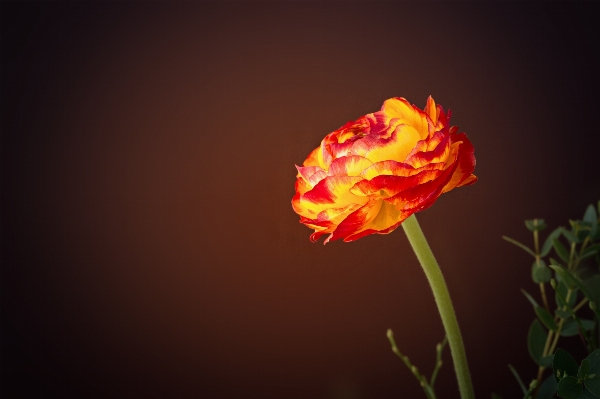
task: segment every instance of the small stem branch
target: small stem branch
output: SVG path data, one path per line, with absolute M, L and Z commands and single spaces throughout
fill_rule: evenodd
M 588 302 L 588 298 L 586 297 L 580 301 L 573 309 L 573 312 L 576 312 L 583 306 Z
M 447 335 L 460 392 L 462 399 L 474 399 L 474 392 L 461 333 L 446 284 L 438 264 L 429 246 L 414 214 L 413 214 L 402 223 L 403 228 L 412 247 L 423 269 L 432 289 L 435 300 Z
M 545 285 L 544 283 L 540 282 L 539 285 L 542 298 L 543 302 L 545 308 L 550 312 L 550 309 L 548 303 L 546 294 Z
M 555 336 L 551 346 L 547 354 L 555 353 L 554 352 L 557 344 L 565 319 L 561 317 L 560 318 L 560 319 L 557 330 L 555 333 Z M 562 296 L 559 291 L 559 290 L 556 291 L 561 298 L 565 304 L 562 308 L 563 311 L 566 311 L 568 308 L 568 303 L 573 292 L 573 290 L 569 288 L 567 292 L 567 294 L 566 298 L 562 297 Z
M 509 363 L 508 367 L 514 376 L 518 383 L 523 393 L 526 394 L 527 390 L 522 380 L 514 367 L 510 364 Z
M 537 267 L 541 267 L 541 258 L 539 248 L 539 231 L 535 229 L 533 233 L 534 237 L 534 243 L 535 255 L 536 263 Z M 544 306 L 550 313 L 550 309 L 549 307 L 545 290 L 545 284 L 542 282 L 540 282 L 539 285 Z M 538 226 L 538 219 L 534 219 L 534 226 Z
M 569 257 L 568 266 L 568 270 L 573 270 L 574 268 L 574 260 L 576 243 L 574 242 L 572 243 L 571 244 Z
M 442 354 L 443 350 L 447 343 L 447 336 L 445 336 L 442 342 L 437 345 L 436 348 L 436 361 L 432 375 L 430 381 L 430 386 L 432 387 L 434 386 L 437 375 L 442 365 Z
M 533 231 L 534 237 L 534 247 L 536 255 L 536 256 L 539 260 L 539 232 L 537 229 Z M 538 223 L 538 219 L 534 219 L 534 226 L 536 226 L 537 228 Z
M 565 319 L 561 318 L 558 325 L 558 328 L 551 346 L 549 352 L 549 353 L 553 353 L 556 347 L 558 340 L 560 336 L 560 333 L 562 329 Z
M 412 364 L 407 356 L 403 355 L 396 344 L 392 330 L 388 328 L 387 332 L 387 336 L 392 348 L 392 350 L 404 363 L 407 367 L 412 373 L 418 381 L 423 389 L 427 398 L 428 399 L 436 399 L 436 395 L 432 388 L 428 384 L 426 378 L 422 375 L 420 373 L 417 367 Z

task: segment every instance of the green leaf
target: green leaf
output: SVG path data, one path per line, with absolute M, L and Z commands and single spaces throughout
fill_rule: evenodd
M 545 241 L 540 252 L 540 256 L 544 257 L 547 256 L 552 248 L 553 240 L 557 238 L 561 235 L 562 229 L 563 228 L 559 227 L 558 228 L 551 232 Z
M 550 267 L 559 273 L 566 283 L 568 287 L 572 289 L 579 288 L 589 300 L 592 297 L 586 286 L 577 278 L 571 274 L 568 270 L 561 266 L 550 265 Z
M 557 393 L 558 383 L 554 377 L 555 376 L 549 375 L 542 383 L 538 391 L 537 399 L 554 399 L 554 395 Z
M 560 335 L 566 337 L 575 336 L 579 334 L 579 330 L 577 322 L 572 319 L 568 319 L 563 325 Z M 594 320 L 589 320 L 580 318 L 580 321 L 586 331 L 592 330 L 595 324 Z
M 561 266 L 563 265 L 558 261 L 555 259 L 551 257 L 549 258 L 550 264 L 550 265 L 554 265 Z
M 548 329 L 553 331 L 557 331 L 558 328 L 555 321 L 553 317 L 545 308 L 538 306 L 534 308 L 534 309 L 537 316 Z
M 540 259 L 538 264 L 537 260 L 533 262 L 532 269 L 532 280 L 536 283 L 545 283 L 549 282 L 552 276 L 551 270 L 547 266 L 544 260 Z
M 587 247 L 586 247 L 582 254 L 582 256 L 590 252 L 596 251 L 596 252 L 600 251 L 600 244 L 593 244 L 595 245 L 591 245 Z
M 556 238 L 552 240 L 552 244 L 557 254 L 563 261 L 568 263 L 569 261 L 569 253 L 567 249 L 564 246 L 564 245 Z
M 561 298 L 567 298 L 568 294 L 568 288 L 566 283 L 564 279 L 560 273 L 556 273 L 558 283 L 555 289 L 555 299 L 557 308 L 556 312 L 559 316 L 563 318 L 567 318 L 571 316 L 570 311 L 566 310 L 562 310 L 565 305 L 565 301 Z M 568 301 L 568 308 L 572 309 L 575 305 L 577 300 L 577 291 L 572 291 Z
M 582 393 L 578 398 L 579 399 L 598 399 L 598 396 L 597 396 L 593 394 L 588 390 L 586 389 L 584 389 Z
M 583 381 L 587 389 L 596 396 L 600 396 L 600 349 L 593 352 L 587 356 L 584 360 L 584 362 L 588 362 L 589 366 L 588 378 Z
M 537 302 L 526 290 L 522 289 L 521 290 L 521 291 L 526 297 L 531 304 L 535 307 L 539 307 L 539 305 Z
M 495 393 L 492 393 L 491 395 L 492 399 L 504 399 L 501 396 Z
M 553 359 L 554 355 L 549 355 L 542 357 L 540 360 L 539 365 L 545 368 L 551 368 L 553 363 Z
M 569 271 L 562 266 L 561 265 L 557 265 L 551 264 L 550 267 L 551 268 L 557 272 L 556 274 L 560 276 L 562 282 L 564 282 L 568 288 L 573 289 L 577 286 L 579 282 L 569 273 Z
M 524 250 L 535 258 L 535 254 L 531 249 L 517 241 L 506 236 L 502 236 L 503 239 L 519 247 Z
M 582 360 L 582 361 L 578 371 L 578 377 L 579 379 L 583 379 L 590 374 L 590 367 L 589 360 L 587 359 Z
M 531 231 L 540 231 L 544 229 L 545 229 L 546 225 L 544 219 L 534 219 L 530 220 L 525 220 L 525 224 L 527 228 Z
M 600 377 L 600 349 L 598 349 L 593 352 L 586 357 L 586 360 L 588 360 L 590 367 L 590 374 L 595 374 Z
M 578 382 L 577 377 L 567 376 L 560 381 L 558 385 L 558 396 L 564 399 L 579 399 L 579 396 L 582 394 L 583 388 L 582 384 Z
M 582 282 L 586 287 L 587 291 L 589 294 L 588 298 L 590 301 L 590 306 L 598 318 L 600 318 L 600 311 L 597 306 L 597 304 L 600 304 L 600 275 L 595 275 L 590 278 L 585 280 Z M 592 302 L 594 305 L 596 306 L 592 306 Z
M 569 376 L 577 376 L 579 368 L 575 360 L 568 352 L 560 348 L 556 350 L 553 361 L 553 369 L 554 375 L 559 382 L 560 380 L 559 376 L 562 377 L 565 373 Z
M 547 332 L 541 324 L 538 319 L 535 319 L 531 325 L 529 329 L 527 341 L 528 350 L 531 357 L 537 365 L 542 365 L 541 361 L 544 348 L 547 337 Z
M 589 290 L 587 286 L 577 278 L 564 268 L 560 266 L 550 266 L 560 274 L 571 288 L 575 286 L 580 289 L 589 300 L 593 302 L 594 301 L 596 292 Z M 569 303 L 569 306 L 572 308 L 575 301 L 574 299 L 573 304 Z M 569 301 L 570 303 L 573 297 L 573 293 Z M 592 288 L 597 289 L 597 286 Z
M 538 319 L 535 319 L 529 329 L 527 341 L 528 350 L 531 357 L 537 365 L 541 365 L 541 361 L 544 348 L 547 337 L 547 333 L 541 324 Z
M 584 222 L 590 223 L 591 229 L 590 233 L 589 234 L 592 238 L 595 234 L 597 229 L 598 215 L 593 205 L 590 204 L 587 208 L 584 214 L 583 219 Z
M 585 387 L 593 394 L 597 396 L 600 396 L 600 376 L 596 375 L 595 374 L 594 378 L 584 380 Z
M 581 255 L 577 257 L 578 261 L 579 262 L 590 257 L 592 257 L 598 253 L 598 249 L 594 248 L 593 247 L 590 251 L 588 247 Z
M 569 244 L 574 243 L 572 242 L 578 243 L 579 241 L 579 239 L 574 233 L 563 228 L 562 229 L 562 233 L 564 236 L 569 242 Z
M 589 300 L 600 304 L 600 275 L 596 274 L 591 277 L 587 279 L 582 281 L 582 283 L 586 288 L 587 291 L 590 296 L 587 296 Z
M 578 242 L 582 242 L 584 240 L 590 235 L 591 227 L 590 223 L 580 221 L 577 225 L 577 229 L 576 229 L 572 232 L 577 235 L 578 239 Z M 590 236 L 590 238 L 594 238 L 592 237 Z

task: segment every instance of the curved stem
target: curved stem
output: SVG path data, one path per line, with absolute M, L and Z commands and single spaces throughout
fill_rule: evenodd
M 444 279 L 438 264 L 429 246 L 414 214 L 413 214 L 401 224 L 415 253 L 424 271 L 432 289 L 434 296 L 448 340 L 461 396 L 462 399 L 474 399 L 474 391 L 468 367 L 463 341 L 448 290 Z

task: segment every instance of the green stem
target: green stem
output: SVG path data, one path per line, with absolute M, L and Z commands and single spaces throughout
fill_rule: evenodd
M 413 214 L 402 223 L 403 228 L 424 271 L 432 289 L 434 296 L 448 340 L 461 396 L 462 399 L 474 399 L 474 391 L 468 366 L 463 342 L 457 320 L 446 284 L 438 264 L 430 248 L 414 214 Z

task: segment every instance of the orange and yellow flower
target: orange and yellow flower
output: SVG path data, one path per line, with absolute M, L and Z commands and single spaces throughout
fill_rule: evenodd
M 320 146 L 313 150 L 301 166 L 297 166 L 296 193 L 292 200 L 293 210 L 301 216 L 299 221 L 315 231 L 309 238 L 314 242 L 322 235 L 329 234 L 324 243 L 342 238 L 346 243 L 374 233 L 387 234 L 393 231 L 409 216 L 432 205 L 440 195 L 457 187 L 473 184 L 477 179 L 473 173 L 475 165 L 474 148 L 465 133 L 458 133 L 458 126 L 449 127 L 450 111 L 446 114 L 441 106 L 436 104 L 430 95 L 423 111 L 402 98 L 392 98 L 385 101 L 380 111 L 363 116 L 355 121 L 349 122 L 323 139 Z

